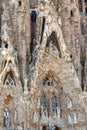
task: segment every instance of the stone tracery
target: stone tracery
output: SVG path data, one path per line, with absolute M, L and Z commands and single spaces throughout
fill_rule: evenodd
M 79 130 L 80 129 L 79 122 L 78 117 L 80 116 L 86 118 L 83 113 L 86 109 L 84 104 L 84 97 L 86 97 L 85 92 L 82 96 L 81 90 L 81 86 L 79 80 L 81 80 L 81 74 L 84 75 L 84 67 L 86 70 L 86 60 L 84 63 L 86 56 L 83 51 L 86 46 L 81 44 L 86 42 L 86 19 L 82 24 L 83 31 L 84 32 L 80 33 L 80 22 L 78 9 L 76 4 L 79 4 L 75 1 L 53 1 L 49 0 L 41 1 L 31 1 L 30 6 L 31 7 L 29 10 L 29 1 L 17 1 L 11 0 L 8 2 L 5 0 L 1 3 L 3 3 L 4 10 L 1 19 L 3 24 L 1 25 L 2 27 L 1 32 L 2 46 L 0 50 L 0 113 L 0 129 L 4 129 L 2 123 L 4 118 L 4 127 L 12 127 L 12 129 L 27 130 L 27 129 L 34 130 L 44 130 L 48 129 L 57 130 L 69 130 L 75 127 Z M 86 81 L 82 79 L 81 83 L 86 91 Z M 86 126 L 85 120 L 81 125 L 81 129 L 85 130 Z M 79 8 L 81 12 L 83 10 L 81 1 L 79 1 L 80 6 Z M 31 26 L 29 25 L 33 25 L 33 30 L 30 31 Z M 78 70 L 79 75 L 79 79 L 77 75 L 77 69 Z M 3 118 L 2 117 L 3 109 L 4 109 L 4 113 Z M 83 69 L 81 72 L 81 63 Z M 74 68 L 73 63 L 74 59 L 74 64 L 76 68 Z M 10 124 L 10 119 L 13 121 Z M 14 10 L 13 7 L 12 2 L 14 5 Z M 72 32 L 72 38 L 70 37 Z M 84 58 L 80 59 L 80 56 Z M 80 114 L 82 110 L 82 115 Z M 6 109 L 3 108 L 10 108 Z

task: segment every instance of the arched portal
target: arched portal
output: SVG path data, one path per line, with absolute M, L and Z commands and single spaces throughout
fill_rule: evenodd
M 61 130 L 59 127 L 55 126 L 55 130 Z
M 45 126 L 44 125 L 42 130 L 47 130 L 47 127 Z
M 51 127 L 44 125 L 42 129 L 43 130 L 60 130 L 62 129 L 56 126 L 49 126 Z

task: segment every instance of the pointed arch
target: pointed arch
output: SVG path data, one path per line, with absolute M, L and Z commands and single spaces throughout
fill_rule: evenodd
M 50 129 L 55 130 L 62 130 L 58 127 L 53 125 L 53 124 L 49 126 L 49 124 L 47 124 L 43 126 L 42 129 L 42 130 L 46 130 Z
M 12 71 L 10 71 L 6 73 L 4 80 L 4 84 L 8 86 L 9 85 L 15 85 L 14 73 L 13 75 Z
M 18 6 L 21 7 L 22 3 L 20 0 L 18 2 Z
M 72 9 L 70 12 L 70 17 L 74 17 L 74 13 Z
M 21 78 L 20 77 L 19 69 L 15 62 L 12 62 L 12 60 L 7 60 L 9 59 L 5 60 L 6 61 L 2 63 L 4 63 L 3 66 L 5 66 L 5 67 L 1 74 L 1 80 L 3 85 L 5 85 L 5 80 L 8 74 L 9 72 L 11 76 L 12 77 L 13 77 L 14 85 L 20 84 L 21 86 L 21 84 L 20 80 L 17 80 Z M 16 81 L 17 81 L 17 82 L 16 83 Z M 12 79 L 12 78 L 11 78 L 11 79 Z
M 49 37 L 47 39 L 46 47 L 50 48 L 51 46 L 53 50 L 54 48 L 55 50 L 55 46 L 57 48 L 59 55 L 60 59 L 61 57 L 61 52 L 59 43 L 57 39 L 57 36 L 55 31 L 53 31 Z

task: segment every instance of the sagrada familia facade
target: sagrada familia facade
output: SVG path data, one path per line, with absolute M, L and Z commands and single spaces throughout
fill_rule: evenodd
M 0 0 L 0 130 L 87 130 L 87 0 Z

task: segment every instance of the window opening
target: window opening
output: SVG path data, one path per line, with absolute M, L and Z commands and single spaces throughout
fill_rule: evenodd
M 87 16 L 87 6 L 85 9 L 85 13 Z
M 41 40 L 40 43 L 42 43 L 43 36 L 45 23 L 45 17 L 43 17 L 43 21 L 42 28 L 41 36 Z
M 48 107 L 47 106 L 46 94 L 43 92 L 41 96 L 41 106 L 44 108 Z
M 57 98 L 55 94 L 56 93 L 52 93 L 52 113 L 54 117 L 55 115 L 55 118 L 58 114 L 58 105 Z
M 32 54 L 34 48 L 35 42 L 36 30 L 36 22 L 37 16 L 36 11 L 32 11 L 31 14 L 31 39 L 30 52 Z
M 31 21 L 32 23 L 36 23 L 36 20 L 37 16 L 36 11 L 32 11 L 31 14 Z
M 71 17 L 74 17 L 73 11 L 71 9 L 70 13 Z
M 52 78 L 50 78 L 46 77 L 43 81 L 43 86 L 47 86 L 45 85 L 49 86 L 53 86 L 53 83 Z
M 19 1 L 18 2 L 19 7 L 23 4 L 21 3 L 23 2 Z
M 85 0 L 85 3 L 87 3 L 87 0 Z
M 5 48 L 8 48 L 8 44 L 5 44 Z
M 82 12 L 83 11 L 82 6 L 82 0 L 78 0 L 79 7 L 79 11 Z

